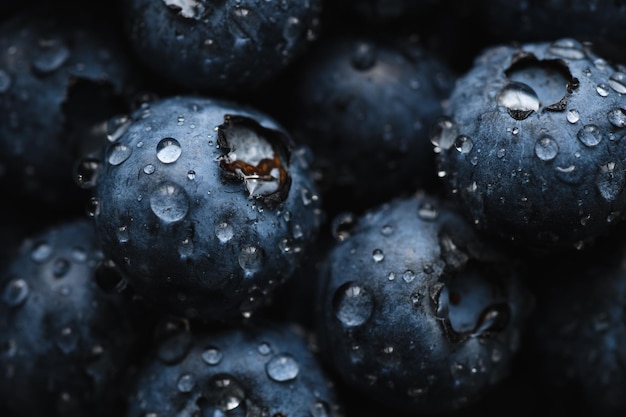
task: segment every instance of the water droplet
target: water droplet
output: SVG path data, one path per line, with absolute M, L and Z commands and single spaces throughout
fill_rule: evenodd
M 87 201 L 86 206 L 86 212 L 89 217 L 94 217 L 99 215 L 100 213 L 100 204 L 99 199 L 95 197 L 92 197 Z
M 626 110 L 622 108 L 618 108 L 610 111 L 607 115 L 609 121 L 614 127 L 621 128 L 626 127 Z
M 73 351 L 76 347 L 78 343 L 79 335 L 71 326 L 67 326 L 62 328 L 55 339 L 56 345 L 64 354 L 68 354 Z
M 223 357 L 222 353 L 218 348 L 214 347 L 207 347 L 202 354 L 202 358 L 208 365 L 212 365 L 212 366 L 216 365 L 220 363 Z
M 341 242 L 345 240 L 350 237 L 352 230 L 355 225 L 355 217 L 352 213 L 348 212 L 340 213 L 333 218 L 331 224 L 331 231 L 332 235 L 337 241 Z
M 56 259 L 52 267 L 52 271 L 55 278 L 61 278 L 65 276 L 69 271 L 71 264 L 67 259 L 63 258 Z
M 177 382 L 177 388 L 180 392 L 185 393 L 191 392 L 196 384 L 196 380 L 194 376 L 193 375 L 189 373 L 185 373 L 180 376 Z
M 540 160 L 545 161 L 551 161 L 557 156 L 559 149 L 557 142 L 549 136 L 544 136 L 537 140 L 534 148 L 535 154 Z
M 408 283 L 412 282 L 415 279 L 416 275 L 414 271 L 410 270 L 406 270 L 403 274 L 402 277 L 405 282 Z
M 459 134 L 457 124 L 451 119 L 447 117 L 442 117 L 434 123 L 430 135 L 430 142 L 437 147 L 434 151 L 438 152 L 450 149 L 454 144 Z
M 10 75 L 5 71 L 4 70 L 0 70 L 0 94 L 3 94 L 7 92 L 11 86 L 12 82 Z
M 107 156 L 107 160 L 111 165 L 116 166 L 120 165 L 124 162 L 131 156 L 132 152 L 131 148 L 121 143 L 115 143 L 108 149 Z
M 206 400 L 212 405 L 223 411 L 229 411 L 238 407 L 245 400 L 245 391 L 234 377 L 228 374 L 219 374 L 212 377 L 208 382 L 204 391 Z
M 82 189 L 90 189 L 95 187 L 100 169 L 101 165 L 100 161 L 96 159 L 92 158 L 82 158 L 77 165 L 75 173 L 75 179 L 78 186 Z
M 336 317 L 347 327 L 353 327 L 360 326 L 368 320 L 373 312 L 374 302 L 372 293 L 367 288 L 352 282 L 347 282 L 337 289 L 333 298 L 333 306 Z
M 34 262 L 38 263 L 42 263 L 48 261 L 52 255 L 53 251 L 53 247 L 46 242 L 41 242 L 36 244 L 32 250 L 31 254 L 31 258 Z
M 189 200 L 186 191 L 176 184 L 171 182 L 163 182 L 154 190 L 150 197 L 150 206 L 154 214 L 162 220 L 168 223 L 182 220 L 187 214 L 189 207 Z
M 489 332 L 498 332 L 503 330 L 508 325 L 511 314 L 509 306 L 506 304 L 496 304 L 491 306 L 490 306 L 482 313 L 478 319 L 475 329 L 473 330 L 473 334 L 477 336 Z
M 433 221 L 437 219 L 439 215 L 439 211 L 436 205 L 429 202 L 420 202 L 417 213 L 419 218 L 425 221 Z
M 291 16 L 286 19 L 282 34 L 284 39 L 288 42 L 286 49 L 290 49 L 293 44 L 299 39 L 301 38 L 305 30 L 305 26 L 304 26 L 299 18 L 294 16 Z
M 586 146 L 591 147 L 598 145 L 602 141 L 603 135 L 601 130 L 598 126 L 594 125 L 586 125 L 582 128 L 581 128 L 577 134 L 577 138 Z
M 623 191 L 626 179 L 625 173 L 621 163 L 618 161 L 614 162 L 610 162 L 600 166 L 596 180 L 596 186 L 601 195 L 606 201 L 610 202 L 615 200 L 619 194 Z
M 221 241 L 219 242 L 225 243 L 229 241 L 234 235 L 234 231 L 233 227 L 229 224 L 225 222 L 221 222 L 215 226 L 215 233 L 216 237 Z
M 240 267 L 248 274 L 259 272 L 263 267 L 266 260 L 266 256 L 264 250 L 256 246 L 251 245 L 245 247 L 240 251 L 238 259 Z
M 157 157 L 162 163 L 167 164 L 173 163 L 178 160 L 182 152 L 181 144 L 174 138 L 166 137 L 168 138 L 161 139 L 157 145 L 156 151 L 157 153 Z
M 608 83 L 611 88 L 620 94 L 626 94 L 626 74 L 618 71 L 613 73 L 609 78 Z
M 115 142 L 128 130 L 132 123 L 132 120 L 128 116 L 124 115 L 117 115 L 119 116 L 114 116 L 107 120 L 107 140 L 110 142 Z
M 463 135 L 459 135 L 456 139 L 454 145 L 455 149 L 461 153 L 468 153 L 472 150 L 473 146 L 473 141 L 467 136 Z
M 506 108 L 511 116 L 512 117 L 517 120 L 524 120 L 533 112 L 537 111 L 540 107 L 540 101 L 535 91 L 529 85 L 519 82 L 511 82 L 504 87 L 499 93 L 497 97 L 498 104 Z
M 260 354 L 265 356 L 271 353 L 272 350 L 268 342 L 263 342 L 261 343 L 260 343 L 257 349 L 259 353 Z
M 163 341 L 158 347 L 157 354 L 158 358 L 163 362 L 167 364 L 174 364 L 180 362 L 188 353 L 192 345 L 193 339 L 190 333 L 182 331 L 175 334 Z
M 152 164 L 148 164 L 143 168 L 143 172 L 148 175 L 150 175 L 154 173 L 155 171 L 155 166 Z
M 2 296 L 2 300 L 10 307 L 16 307 L 24 303 L 27 298 L 29 294 L 29 287 L 26 281 L 22 279 L 13 279 L 8 282 L 4 289 Z
M 565 38 L 563 39 L 559 39 L 552 43 L 548 50 L 548 52 L 563 58 L 574 60 L 584 59 L 586 56 L 585 51 L 582 44 L 574 39 Z
M 35 57 L 32 63 L 32 66 L 35 71 L 40 74 L 48 74 L 53 72 L 60 68 L 67 61 L 70 56 L 70 51 L 64 42 L 56 39 L 39 40 L 39 49 L 34 53 Z
M 377 263 L 382 262 L 384 259 L 384 254 L 382 250 L 380 249 L 375 249 L 372 254 L 372 259 Z
M 580 118 L 579 112 L 577 110 L 571 109 L 567 111 L 566 116 L 568 122 L 574 124 L 578 122 Z
M 609 90 L 606 84 L 601 84 L 603 83 L 596 85 L 596 90 L 598 94 L 602 97 L 604 97 L 608 96 L 609 92 Z
M 267 362 L 265 367 L 268 376 L 274 381 L 281 382 L 289 381 L 295 379 L 299 372 L 299 366 L 296 360 L 290 354 L 279 354 L 274 356 Z
M 182 240 L 178 246 L 178 251 L 179 255 L 183 258 L 187 258 L 191 256 L 192 255 L 194 251 L 194 247 L 193 240 L 190 238 L 186 238 Z
M 326 402 L 320 401 L 319 400 L 314 402 L 311 406 L 309 412 L 310 410 L 311 417 L 330 417 L 331 414 L 330 407 Z
M 196 176 L 196 172 L 193 170 L 189 170 L 187 174 L 187 178 L 190 180 L 194 180 Z
M 351 59 L 352 64 L 355 69 L 363 71 L 372 68 L 376 62 L 376 49 L 371 43 L 363 42 L 359 42 L 355 49 Z
M 384 236 L 390 236 L 393 232 L 393 226 L 386 224 L 381 229 L 381 234 Z

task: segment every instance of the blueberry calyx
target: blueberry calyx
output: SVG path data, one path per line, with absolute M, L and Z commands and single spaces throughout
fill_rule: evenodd
M 286 135 L 276 130 L 265 128 L 256 121 L 248 117 L 233 115 L 225 115 L 223 124 L 218 126 L 217 135 L 218 146 L 224 152 L 218 159 L 221 174 L 228 180 L 243 182 L 250 197 L 259 198 L 266 203 L 278 203 L 284 201 L 288 194 L 291 183 L 291 178 L 288 171 L 288 164 L 290 157 L 290 150 L 289 141 Z

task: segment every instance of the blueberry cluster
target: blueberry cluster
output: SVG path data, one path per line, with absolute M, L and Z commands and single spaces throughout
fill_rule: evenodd
M 350 417 L 374 415 L 455 417 L 552 415 L 613 417 L 626 415 L 626 63 L 626 3 L 610 0 L 536 1 L 388 0 L 119 0 L 89 4 L 75 0 L 0 2 L 0 191 L 0 415 L 8 417 Z

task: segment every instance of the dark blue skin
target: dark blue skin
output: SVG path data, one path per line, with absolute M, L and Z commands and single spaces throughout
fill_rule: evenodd
M 567 413 L 603 417 L 623 416 L 626 412 L 624 359 L 626 355 L 626 325 L 624 321 L 624 300 L 626 296 L 626 242 L 624 238 L 624 229 L 620 228 L 614 237 L 599 242 L 594 248 L 583 252 L 578 257 L 562 256 L 537 267 L 532 285 L 536 294 L 537 306 L 529 322 L 528 333 L 525 337 L 527 348 L 526 373 L 534 384 L 546 412 Z
M 460 411 L 476 403 L 509 376 L 525 321 L 532 307 L 531 298 L 522 281 L 523 266 L 478 237 L 469 223 L 442 200 L 422 194 L 394 200 L 356 218 L 352 228 L 344 227 L 342 238 L 329 253 L 320 273 L 316 323 L 321 353 L 338 378 L 369 401 L 397 411 L 422 415 Z
M 432 140 L 438 153 L 439 175 L 453 198 L 461 205 L 462 210 L 478 229 L 538 254 L 564 250 L 579 249 L 610 233 L 623 218 L 626 201 L 624 166 L 626 162 L 626 149 L 621 140 L 626 132 L 626 89 L 623 85 L 621 67 L 614 67 L 576 41 L 569 39 L 562 39 L 557 41 L 524 45 L 520 47 L 504 46 L 489 49 L 476 59 L 474 66 L 458 82 L 450 98 L 445 117 L 433 126 Z
M 277 1 L 229 0 L 219 2 L 200 0 L 183 1 L 177 0 L 134 0 L 123 3 L 122 8 L 128 39 L 140 60 L 148 69 L 179 88 L 203 93 L 232 95 L 252 91 L 280 73 L 295 59 L 303 54 L 318 34 L 321 11 L 321 2 L 317 0 L 303 2 L 298 0 Z
M 339 416 L 340 406 L 333 386 L 307 339 L 308 333 L 296 326 L 278 322 L 262 321 L 246 325 L 216 329 L 192 329 L 177 326 L 175 322 L 166 326 L 171 329 L 161 336 L 141 363 L 129 389 L 127 417 L 142 417 L 151 415 L 188 417 L 221 415 L 254 416 Z
M 130 98 L 136 86 L 136 68 L 126 48 L 119 43 L 120 35 L 99 19 L 108 15 L 103 13 L 97 14 L 98 9 L 85 10 L 82 6 L 51 4 L 41 2 L 31 7 L 18 8 L 0 24 L 0 165 L 2 169 L 0 179 L 18 195 L 36 204 L 44 203 L 54 209 L 81 208 L 89 195 L 74 184 L 73 173 L 74 162 L 82 151 L 92 126 L 120 112 L 128 111 Z
M 306 148 L 294 144 L 286 131 L 266 114 L 239 104 L 196 96 L 177 96 L 156 100 L 137 111 L 111 135 L 118 138 L 105 149 L 94 192 L 92 214 L 105 252 L 127 278 L 132 287 L 162 310 L 192 318 L 220 321 L 248 316 L 268 303 L 274 290 L 294 274 L 304 253 L 315 240 L 323 215 L 312 174 L 308 167 L 310 154 Z M 257 161 L 256 151 L 266 160 Z
M 122 411 L 123 397 L 116 389 L 125 376 L 126 368 L 131 362 L 133 349 L 136 339 L 130 318 L 129 300 L 118 293 L 106 293 L 97 285 L 96 278 L 103 257 L 92 222 L 87 219 L 80 219 L 52 226 L 24 240 L 18 252 L 4 267 L 0 280 L 0 396 L 4 407 L 16 416 L 105 416 Z
M 454 76 L 446 66 L 415 40 L 407 37 L 380 37 L 348 35 L 329 35 L 322 40 L 301 60 L 292 80 L 293 92 L 285 103 L 298 103 L 286 122 L 297 138 L 310 146 L 316 156 L 315 163 L 321 174 L 321 182 L 329 212 L 356 211 L 381 203 L 402 193 L 411 193 L 420 186 L 431 186 L 435 179 L 434 155 L 428 138 L 430 126 L 442 112 L 442 102 L 452 90 Z

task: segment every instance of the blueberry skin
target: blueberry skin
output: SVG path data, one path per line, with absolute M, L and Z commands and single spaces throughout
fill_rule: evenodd
M 623 67 L 611 65 L 575 40 L 566 38 L 551 42 L 531 43 L 520 46 L 498 46 L 487 49 L 477 58 L 472 69 L 458 80 L 443 118 L 433 126 L 432 140 L 437 153 L 439 175 L 451 194 L 478 229 L 529 249 L 537 254 L 583 247 L 608 234 L 623 217 L 626 202 L 624 165 L 626 161 L 626 150 L 622 143 L 626 125 L 626 87 Z
M 536 308 L 529 321 L 528 332 L 524 339 L 528 348 L 528 369 L 536 382 L 545 411 L 553 410 L 559 413 L 571 411 L 572 415 L 610 417 L 622 416 L 626 412 L 624 360 L 626 356 L 626 326 L 624 320 L 624 300 L 626 296 L 626 244 L 622 227 L 619 233 L 575 257 L 565 256 L 553 259 L 537 269 L 533 286 L 537 301 Z
M 95 415 L 102 416 L 120 412 L 123 398 L 116 388 L 123 378 L 126 367 L 130 364 L 135 338 L 129 315 L 129 300 L 116 293 L 105 293 L 95 281 L 103 257 L 93 225 L 88 219 L 78 219 L 52 226 L 25 239 L 18 252 L 4 268 L 0 280 L 0 396 L 2 404 L 15 416 L 76 416 Z
M 424 47 L 409 37 L 396 36 L 348 35 L 329 35 L 316 44 L 299 63 L 293 82 L 293 94 L 287 103 L 298 102 L 287 122 L 290 129 L 298 139 L 310 146 L 316 156 L 315 161 L 321 175 L 321 186 L 328 198 L 324 198 L 333 214 L 345 210 L 355 211 L 381 203 L 401 193 L 411 193 L 420 187 L 427 187 L 436 181 L 434 155 L 428 136 L 430 127 L 443 110 L 442 102 L 451 92 L 455 78 L 451 70 Z
M 147 0 L 133 0 L 123 3 L 123 13 L 127 36 L 140 61 L 149 69 L 167 81 L 193 92 L 234 95 L 246 91 L 254 90 L 284 70 L 294 59 L 303 54 L 320 30 L 321 0 L 303 1 L 293 0 L 274 2 L 259 2 L 251 0 L 231 0 L 216 2 L 180 2 L 172 0 L 155 1 Z
M 274 290 L 294 274 L 303 255 L 316 238 L 323 216 L 313 177 L 308 167 L 311 155 L 307 148 L 294 144 L 286 131 L 267 115 L 244 105 L 197 96 L 174 96 L 157 100 L 136 111 L 113 135 L 118 138 L 107 147 L 94 191 L 93 210 L 94 220 L 106 254 L 119 268 L 136 291 L 166 311 L 192 318 L 221 321 L 247 316 L 269 303 Z
M 35 203 L 44 203 L 55 209 L 73 208 L 77 204 L 82 210 L 88 194 L 74 184 L 73 166 L 81 151 L 83 138 L 92 126 L 119 112 L 128 111 L 127 101 L 136 86 L 135 67 L 117 33 L 94 16 L 106 17 L 78 5 L 37 3 L 34 7 L 21 7 L 0 23 L 0 154 L 1 180 L 23 197 Z
M 154 413 L 160 416 L 178 416 L 182 417 L 223 415 L 270 416 L 338 416 L 339 405 L 333 385 L 307 340 L 310 335 L 299 327 L 278 322 L 264 321 L 220 329 L 200 330 L 179 328 L 162 337 L 141 364 L 130 388 L 127 417 L 142 417 Z
M 523 266 L 507 255 L 499 252 L 477 236 L 470 224 L 442 200 L 421 193 L 410 197 L 391 201 L 362 215 L 351 228 L 343 227 L 343 237 L 330 252 L 320 273 L 316 327 L 322 356 L 345 384 L 370 401 L 400 412 L 427 414 L 445 413 L 462 410 L 475 403 L 510 375 L 511 363 L 517 352 L 525 321 L 532 308 L 532 298 L 520 279 Z

